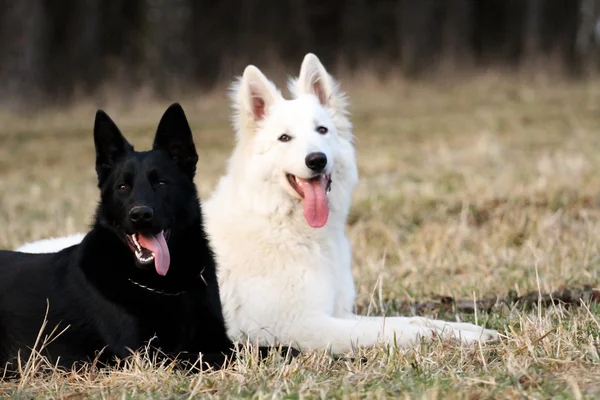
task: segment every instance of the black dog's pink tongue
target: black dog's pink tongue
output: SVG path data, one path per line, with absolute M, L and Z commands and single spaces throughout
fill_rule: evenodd
M 140 245 L 153 253 L 156 272 L 163 277 L 167 274 L 170 264 L 170 253 L 163 232 L 161 232 L 155 235 L 150 235 L 138 234 L 138 240 Z
M 324 226 L 328 219 L 329 212 L 328 201 L 326 193 L 327 185 L 327 179 L 324 175 L 317 178 L 308 180 L 307 179 L 297 178 L 297 181 L 301 187 L 304 193 L 304 215 L 307 222 L 312 228 L 320 228 Z

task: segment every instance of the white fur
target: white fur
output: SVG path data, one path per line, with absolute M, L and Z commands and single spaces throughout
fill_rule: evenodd
M 26 243 L 17 248 L 15 251 L 23 252 L 28 253 L 48 253 L 55 252 L 68 247 L 78 244 L 82 241 L 85 234 L 74 234 L 74 235 L 63 237 L 45 239 L 32 242 Z
M 353 314 L 355 290 L 351 267 L 351 246 L 345 234 L 346 219 L 350 208 L 352 194 L 358 179 L 351 124 L 347 116 L 346 99 L 315 55 L 307 53 L 302 64 L 299 77 L 288 84 L 294 98 L 286 100 L 271 82 L 255 66 L 248 66 L 232 89 L 236 144 L 227 169 L 209 200 L 203 204 L 206 226 L 217 259 L 221 297 L 229 336 L 235 340 L 248 340 L 266 345 L 289 344 L 301 349 L 329 349 L 335 353 L 346 353 L 356 346 L 372 346 L 378 343 L 395 343 L 402 347 L 412 346 L 421 338 L 431 338 L 434 332 L 460 339 L 465 343 L 496 339 L 497 333 L 469 323 L 455 323 L 416 317 L 366 317 Z M 328 194 L 330 212 L 327 224 L 319 229 L 310 228 L 304 217 L 302 201 L 291 188 L 285 177 L 286 172 L 307 179 L 311 174 L 304 161 L 307 154 L 315 151 L 326 153 L 328 160 L 326 171 L 332 175 L 331 190 Z M 321 135 L 314 130 L 318 124 L 329 129 L 327 135 Z M 283 143 L 277 140 L 284 133 L 292 137 L 291 141 Z
M 248 66 L 232 90 L 237 144 L 229 161 L 227 172 L 208 201 L 204 203 L 206 226 L 217 259 L 222 302 L 229 335 L 234 339 L 247 340 L 264 344 L 290 344 L 303 349 L 330 349 L 335 353 L 348 352 L 354 345 L 371 346 L 380 341 L 407 346 L 413 345 L 421 337 L 431 337 L 434 331 L 447 333 L 466 342 L 494 339 L 497 333 L 471 324 L 429 320 L 424 318 L 387 317 L 362 317 L 352 314 L 355 290 L 351 269 L 351 246 L 345 234 L 346 219 L 350 208 L 352 194 L 358 179 L 351 127 L 347 114 L 345 96 L 314 54 L 306 54 L 298 78 L 289 82 L 293 100 L 286 100 L 270 81 L 254 66 Z M 285 179 L 286 172 L 302 177 L 311 176 L 304 162 L 306 154 L 319 150 L 328 156 L 327 172 L 332 173 L 332 188 L 328 195 L 330 210 L 329 220 L 323 228 L 313 230 L 303 217 L 302 202 L 291 190 Z M 276 139 L 285 132 L 294 138 L 290 142 L 282 143 Z M 329 134 L 319 135 L 315 130 L 316 124 L 329 128 Z M 254 109 L 258 97 L 258 104 L 264 103 L 264 115 Z

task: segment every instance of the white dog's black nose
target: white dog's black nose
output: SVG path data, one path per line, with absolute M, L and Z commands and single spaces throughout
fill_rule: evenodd
M 136 206 L 131 208 L 129 212 L 129 216 L 130 220 L 134 223 L 146 223 L 151 221 L 154 215 L 153 209 L 149 207 L 145 206 Z
M 324 153 L 320 152 L 314 152 L 307 155 L 305 159 L 305 164 L 306 162 L 307 167 L 316 172 L 320 172 L 324 169 L 327 164 L 327 157 Z

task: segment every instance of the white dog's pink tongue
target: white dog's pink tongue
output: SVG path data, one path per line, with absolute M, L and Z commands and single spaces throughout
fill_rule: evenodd
M 153 253 L 156 272 L 163 277 L 167 274 L 170 264 L 170 253 L 163 232 L 161 232 L 155 235 L 148 235 L 138 234 L 138 240 L 140 245 Z
M 328 219 L 329 211 L 328 202 L 326 194 L 327 179 L 325 176 L 321 176 L 317 179 L 313 179 L 309 180 L 297 178 L 297 180 L 304 193 L 304 215 L 307 222 L 312 228 L 320 228 L 324 226 Z

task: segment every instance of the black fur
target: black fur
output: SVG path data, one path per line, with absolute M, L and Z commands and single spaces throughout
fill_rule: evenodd
M 41 352 L 51 363 L 67 368 L 95 359 L 104 364 L 109 364 L 150 343 L 151 348 L 160 349 L 160 354 L 190 362 L 196 362 L 200 353 L 207 364 L 217 368 L 233 355 L 231 342 L 227 337 L 221 309 L 214 260 L 203 226 L 200 205 L 193 179 L 198 158 L 188 123 L 182 108 L 174 103 L 163 115 L 157 130 L 152 150 L 143 152 L 134 151 L 112 120 L 101 110 L 97 111 L 94 129 L 97 174 L 101 197 L 92 228 L 81 243 L 52 254 L 30 254 L 8 251 L 0 251 L 0 374 L 15 371 L 18 351 L 22 361 L 26 361 L 39 333 L 48 306 L 48 322 L 42 337 L 57 328 L 57 332 L 67 329 Z M 141 265 L 135 256 L 125 234 L 142 233 L 155 234 L 163 230 L 169 230 L 168 245 L 172 259 L 166 276 L 161 276 L 155 271 L 154 263 Z M 133 221 L 128 212 L 135 206 L 142 206 L 152 211 L 152 217 Z

